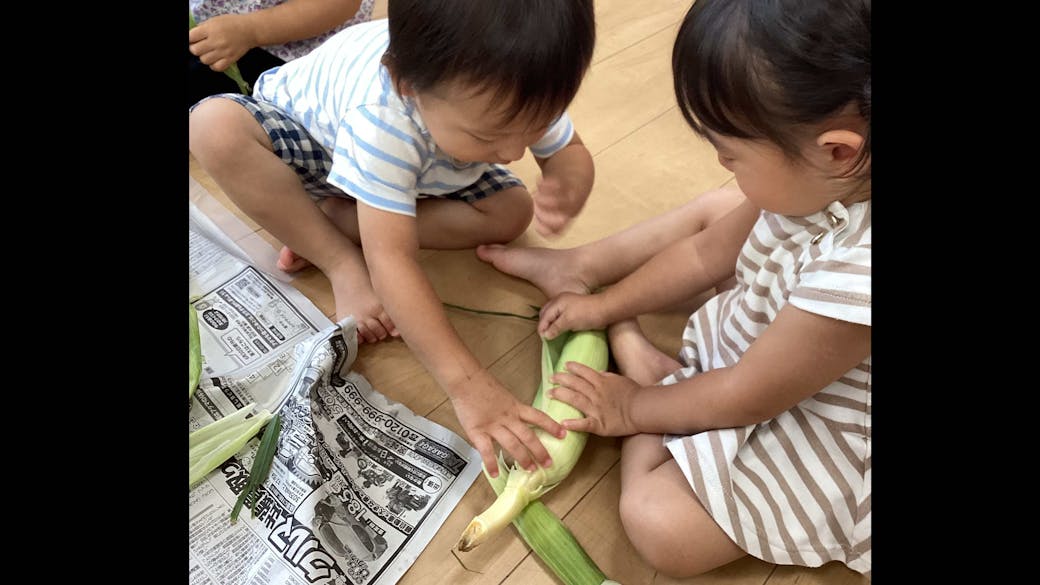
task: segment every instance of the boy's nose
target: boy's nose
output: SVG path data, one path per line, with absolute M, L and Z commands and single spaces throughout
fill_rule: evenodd
M 521 144 L 512 144 L 499 149 L 497 153 L 496 153 L 500 158 L 509 162 L 513 162 L 522 158 L 526 147 Z

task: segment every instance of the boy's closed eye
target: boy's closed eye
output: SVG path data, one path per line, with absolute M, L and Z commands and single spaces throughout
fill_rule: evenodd
M 466 133 L 479 142 L 486 144 L 494 143 L 492 142 L 496 141 L 492 138 L 487 138 L 468 132 Z

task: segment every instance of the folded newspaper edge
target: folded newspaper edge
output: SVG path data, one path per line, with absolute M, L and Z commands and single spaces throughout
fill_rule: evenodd
M 255 439 L 189 491 L 189 583 L 392 585 L 398 581 L 424 549 L 481 471 L 480 455 L 457 434 L 386 398 L 351 368 L 357 356 L 356 322 L 350 316 L 290 345 L 271 349 L 258 361 L 214 375 L 203 374 L 189 418 L 191 427 L 225 416 L 251 401 L 282 416 L 282 428 L 270 474 L 259 490 L 255 518 L 245 509 L 234 526 L 229 521 L 230 510 L 246 482 L 259 439 Z M 208 310 L 239 311 L 243 329 L 251 325 L 262 334 L 265 313 L 249 313 L 246 293 L 237 301 L 233 289 L 288 289 L 279 302 L 291 303 L 297 291 L 248 268 L 197 300 Z

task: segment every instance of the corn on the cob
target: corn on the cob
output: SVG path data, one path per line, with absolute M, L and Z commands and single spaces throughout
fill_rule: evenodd
M 223 72 L 238 85 L 240 92 L 246 95 L 251 95 L 251 89 L 248 83 L 244 79 L 236 63 L 233 63 Z M 195 27 L 196 23 L 189 8 L 189 29 Z
M 490 507 L 471 521 L 459 540 L 458 547 L 461 551 L 470 550 L 485 541 L 512 521 L 531 503 L 558 485 L 574 468 L 587 441 L 586 433 L 569 431 L 564 439 L 557 439 L 541 429 L 535 429 L 536 434 L 553 459 L 553 466 L 529 472 L 514 464 L 505 479 L 492 482 L 502 488 L 496 490 L 498 497 Z M 556 421 L 584 416 L 581 412 L 567 404 L 549 397 L 547 391 L 556 385 L 548 380 L 553 373 L 564 371 L 567 361 L 577 361 L 599 371 L 606 370 L 609 354 L 605 333 L 601 330 L 566 332 L 552 340 L 542 340 L 542 378 L 532 406 L 547 413 Z
M 201 347 L 197 316 L 197 312 L 193 305 L 189 302 L 189 404 L 199 382 L 201 371 Z

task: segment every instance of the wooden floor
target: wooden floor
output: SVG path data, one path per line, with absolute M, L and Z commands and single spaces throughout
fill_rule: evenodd
M 672 89 L 670 54 L 679 23 L 689 6 L 689 0 L 596 0 L 597 44 L 591 69 L 569 111 L 576 128 L 591 152 L 596 166 L 595 186 L 585 209 L 564 238 L 548 242 L 531 229 L 512 245 L 566 247 L 597 239 L 670 209 L 703 192 L 733 181 L 733 175 L 719 165 L 712 147 L 689 130 L 678 111 Z M 659 575 L 641 560 L 623 533 L 618 514 L 620 441 L 591 436 L 581 461 L 566 481 L 542 500 L 562 518 L 607 576 L 625 585 L 733 584 L 738 585 L 859 585 L 869 581 L 835 562 L 816 569 L 777 566 L 749 557 L 696 578 L 678 580 Z M 559 583 L 512 529 L 467 554 L 453 548 L 466 523 L 493 501 L 493 491 L 480 476 L 399 584 L 405 585 L 432 584 L 471 585 L 551 585 Z M 531 402 L 538 381 L 540 343 L 533 323 L 517 319 L 476 315 L 449 309 L 449 319 L 480 361 L 524 402 Z M 529 314 L 528 305 L 541 305 L 546 299 L 529 283 L 506 276 L 477 260 L 472 251 L 423 251 L 422 263 L 442 301 L 470 307 Z M 355 367 L 384 395 L 465 436 L 445 395 L 400 340 L 362 346 Z M 645 331 L 660 349 L 676 354 L 686 314 L 656 314 L 640 318 Z M 324 276 L 312 268 L 298 276 L 292 283 L 334 320 L 333 296 Z M 280 244 L 234 206 L 189 154 L 189 173 L 261 237 L 279 248 Z M 539 170 L 530 155 L 511 166 L 528 186 L 534 186 Z M 374 17 L 386 15 L 386 0 L 378 0 Z

